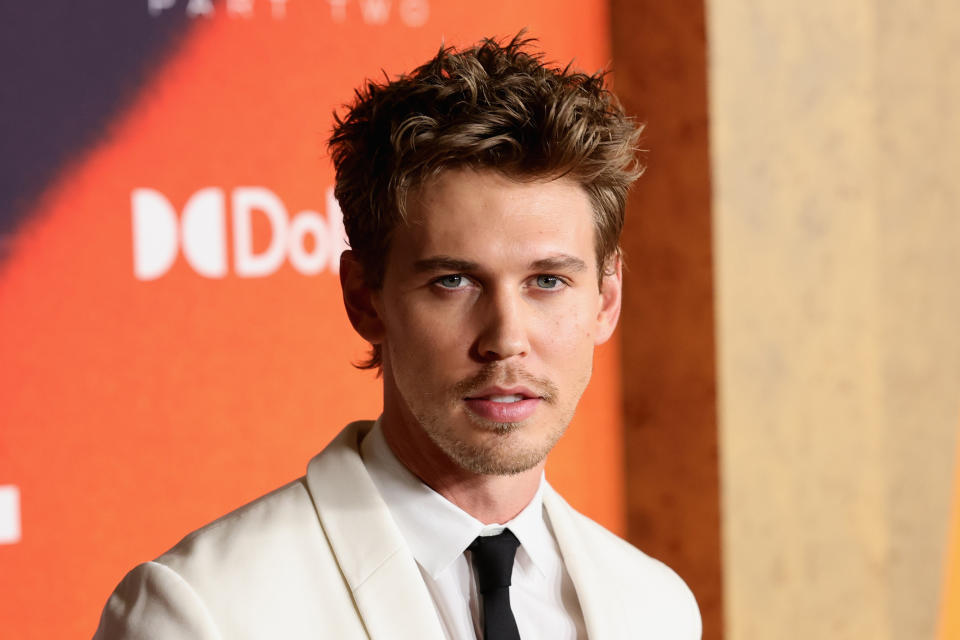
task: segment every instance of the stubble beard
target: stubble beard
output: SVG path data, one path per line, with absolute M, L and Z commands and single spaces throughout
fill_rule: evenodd
M 513 475 L 532 469 L 542 462 L 564 433 L 573 415 L 573 407 L 568 409 L 560 406 L 557 387 L 550 381 L 522 371 L 506 371 L 493 365 L 483 369 L 476 375 L 454 385 L 444 402 L 463 411 L 468 420 L 482 431 L 491 434 L 481 445 L 458 438 L 439 415 L 451 415 L 443 412 L 415 416 L 431 441 L 457 465 L 468 472 L 479 475 Z M 547 406 L 538 407 L 538 412 L 553 407 L 559 410 L 554 422 L 536 442 L 524 443 L 516 432 L 528 427 L 528 421 L 503 423 L 485 419 L 463 408 L 463 399 L 476 391 L 493 384 L 511 386 L 520 382 L 526 384 L 542 397 L 540 402 Z

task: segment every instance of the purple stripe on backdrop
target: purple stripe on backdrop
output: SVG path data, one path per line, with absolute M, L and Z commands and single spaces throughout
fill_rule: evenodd
M 69 160 L 97 142 L 118 112 L 150 79 L 186 33 L 191 21 L 182 6 L 173 5 L 169 10 L 151 13 L 148 0 L 85 0 L 81 3 L 62 0 L 33 0 L 0 2 L 0 167 L 0 261 L 4 256 L 7 243 L 36 200 Z

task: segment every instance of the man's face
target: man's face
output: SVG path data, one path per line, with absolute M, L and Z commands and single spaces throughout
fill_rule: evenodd
M 594 346 L 606 340 L 615 328 L 620 302 L 620 266 L 598 286 L 592 206 L 584 190 L 573 180 L 517 182 L 491 171 L 448 170 L 422 187 L 410 200 L 409 223 L 394 230 L 382 288 L 372 296 L 381 327 L 374 340 L 382 345 L 385 394 L 384 420 L 393 437 L 416 442 L 425 436 L 461 468 L 474 474 L 513 474 L 539 465 L 567 427 L 590 377 Z

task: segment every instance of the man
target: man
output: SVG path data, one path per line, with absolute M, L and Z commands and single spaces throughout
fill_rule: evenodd
M 620 309 L 622 273 L 618 246 L 627 189 L 639 172 L 634 157 L 637 130 L 603 86 L 602 77 L 547 67 L 519 38 L 503 46 L 490 39 L 465 52 L 446 48 L 414 73 L 383 84 L 368 83 L 336 127 L 330 143 L 337 174 L 336 190 L 352 250 L 343 254 L 340 273 L 345 304 L 353 327 L 374 347 L 367 368 L 379 368 L 383 378 L 383 412 L 378 422 L 351 424 L 309 464 L 306 476 L 189 535 L 159 560 L 139 566 L 122 581 L 105 608 L 96 638 L 245 638 L 508 639 L 639 638 L 688 640 L 700 637 L 700 617 L 692 594 L 673 572 L 574 511 L 544 480 L 544 460 L 569 423 L 590 376 L 593 350 L 614 332 Z

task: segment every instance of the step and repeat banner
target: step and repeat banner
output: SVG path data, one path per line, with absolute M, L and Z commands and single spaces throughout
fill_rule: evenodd
M 498 0 L 474 6 L 450 0 L 148 0 L 63 3 L 47 0 L 3 8 L 4 153 L 0 200 L 0 615 L 4 639 L 89 637 L 109 592 L 129 568 L 166 550 L 188 531 L 304 473 L 306 462 L 349 421 L 379 414 L 379 379 L 350 365 L 365 356 L 366 346 L 349 328 L 340 298 L 336 266 L 345 241 L 325 145 L 334 112 L 364 79 L 408 71 L 446 44 L 468 45 L 486 36 L 510 36 L 527 27 L 551 59 L 592 71 L 608 66 L 607 8 L 600 0 Z M 579 507 L 616 531 L 624 528 L 617 351 L 614 345 L 598 353 L 594 382 L 567 437 L 550 461 L 549 478 Z

